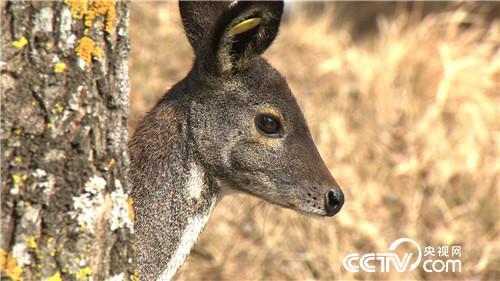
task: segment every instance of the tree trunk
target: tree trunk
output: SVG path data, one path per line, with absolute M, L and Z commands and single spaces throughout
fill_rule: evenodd
M 0 261 L 3 276 L 15 280 L 86 280 L 91 277 L 95 280 L 113 279 L 124 280 L 133 278 L 135 268 L 131 241 L 133 216 L 128 198 L 127 112 L 129 91 L 127 61 L 129 51 L 128 30 L 129 3 L 121 1 L 92 1 L 66 0 L 57 2 L 47 1 L 15 1 L 1 3 L 1 68 L 2 190 L 2 235 L 0 243 Z

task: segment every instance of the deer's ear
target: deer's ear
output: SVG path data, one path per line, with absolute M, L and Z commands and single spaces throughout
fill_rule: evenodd
M 244 68 L 252 58 L 259 55 L 267 49 L 277 35 L 283 10 L 283 1 L 267 1 L 249 2 L 245 1 L 219 2 L 190 2 L 180 1 L 180 9 L 183 22 L 189 40 L 195 51 L 197 59 L 196 63 L 205 71 L 219 75 L 230 72 L 234 72 Z

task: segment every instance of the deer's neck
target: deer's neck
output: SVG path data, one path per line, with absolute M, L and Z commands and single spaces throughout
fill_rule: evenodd
M 161 274 L 157 280 L 171 280 L 175 274 L 185 261 L 191 250 L 209 219 L 211 212 L 215 206 L 217 197 L 209 194 L 205 190 L 209 190 L 208 184 L 203 171 L 198 164 L 193 163 L 189 163 L 188 177 L 186 180 L 182 189 L 187 198 L 186 202 L 191 204 L 189 214 L 181 219 L 183 225 L 180 237 L 175 243 L 175 252 L 169 253 L 171 256 Z M 210 198 L 202 198 L 208 195 Z M 184 207 L 178 207 L 182 209 Z M 170 251 L 174 248 L 173 246 Z
M 208 220 L 211 212 L 215 205 L 219 192 L 214 182 L 199 163 L 191 150 L 186 118 L 179 113 L 167 108 L 160 112 L 153 111 L 138 128 L 135 135 L 130 144 L 131 164 L 130 178 L 133 186 L 133 190 L 131 196 L 134 202 L 137 258 L 137 265 L 140 278 L 146 280 L 170 280 L 184 262 Z

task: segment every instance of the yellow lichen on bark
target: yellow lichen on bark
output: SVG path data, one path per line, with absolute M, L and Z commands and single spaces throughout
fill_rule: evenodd
M 18 174 L 13 174 L 12 177 L 14 187 L 17 188 L 21 187 L 23 184 L 28 178 L 28 176 L 23 174 L 24 175 Z
M 92 270 L 88 267 L 84 267 L 75 273 L 76 280 L 88 280 L 92 273 Z
M 87 14 L 88 8 L 88 1 L 86 0 L 65 0 L 64 2 L 69 6 L 73 17 L 76 19 L 81 19 Z
M 133 207 L 133 198 L 132 200 L 129 196 L 127 199 L 127 203 L 129 212 L 129 218 L 132 223 L 134 222 L 135 216 L 134 210 Z
M 63 0 L 70 8 L 72 14 L 75 19 L 84 19 L 86 27 L 91 27 L 96 18 L 101 17 L 105 17 L 105 30 L 111 34 L 113 28 L 114 22 L 116 18 L 116 7 L 115 9 L 116 0 Z
M 0 249 L 0 266 L 2 274 L 2 275 L 6 276 L 10 278 L 14 281 L 22 280 L 22 268 L 17 265 L 16 261 L 12 255 L 13 254 L 8 254 L 2 249 Z
M 37 248 L 36 239 L 36 238 L 32 236 L 25 239 L 26 240 L 26 244 L 27 244 L 29 248 L 35 249 Z
M 56 103 L 54 107 L 56 112 L 58 113 L 62 113 L 64 110 L 64 105 L 63 107 L 60 103 Z
M 92 57 L 98 57 L 102 54 L 102 49 L 97 46 L 96 45 L 94 41 L 90 37 L 86 36 L 82 38 L 81 38 L 76 49 L 76 54 L 81 58 L 87 63 L 90 63 Z
M 22 37 L 18 40 L 16 40 L 12 42 L 12 45 L 17 48 L 23 48 L 28 42 L 26 38 L 24 37 Z
M 106 0 L 104 1 L 89 1 L 89 5 L 90 7 L 87 15 L 85 21 L 86 26 L 90 27 L 95 19 L 99 16 L 106 16 L 106 26 L 105 30 L 109 33 L 111 33 L 115 19 L 116 19 L 115 0 Z
M 60 272 L 56 272 L 56 273 L 46 279 L 45 281 L 62 281 L 61 275 Z
M 84 32 L 84 36 L 80 39 L 75 53 L 87 63 L 90 63 L 92 57 L 96 57 L 100 56 L 102 49 L 96 45 L 95 41 L 92 37 L 92 30 L 98 29 L 99 30 L 104 30 L 109 33 L 113 32 L 114 24 L 116 20 L 116 0 L 63 0 L 69 7 L 73 18 L 83 20 L 86 28 Z M 97 21 L 100 17 L 103 21 Z M 61 73 L 64 69 L 60 69 L 58 69 Z M 106 23 L 103 26 L 102 22 Z
M 54 71 L 55 73 L 59 73 L 64 72 L 66 68 L 66 64 L 62 62 L 57 63 L 54 67 Z

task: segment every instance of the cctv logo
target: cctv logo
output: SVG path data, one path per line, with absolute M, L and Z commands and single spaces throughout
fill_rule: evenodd
M 358 253 L 352 253 L 344 257 L 343 261 L 343 265 L 346 270 L 350 272 L 358 272 L 361 270 L 365 272 L 389 272 L 392 268 L 399 272 L 411 271 L 416 269 L 420 264 L 422 260 L 422 252 L 420 247 L 414 240 L 407 238 L 399 238 L 392 243 L 389 248 L 390 252 L 380 253 L 368 253 L 360 256 Z M 427 272 L 461 272 L 461 260 L 449 260 L 444 261 L 440 259 L 427 259 L 422 264 L 422 268 Z M 402 243 L 408 243 L 416 250 L 411 253 L 406 253 L 401 257 L 394 252 Z M 426 247 L 426 252 L 423 256 L 427 256 L 427 250 L 433 247 Z M 414 259 L 414 254 L 416 254 Z
M 369 253 L 365 254 L 360 257 L 358 253 L 351 253 L 344 258 L 343 263 L 345 269 L 351 272 L 359 272 L 359 268 L 366 272 L 376 272 L 376 261 L 378 261 L 380 272 L 389 272 L 392 264 L 397 272 L 411 271 L 418 267 L 422 257 L 422 254 L 419 245 L 414 241 L 408 238 L 399 238 L 392 243 L 389 248 L 390 251 L 395 251 L 398 246 L 403 243 L 411 243 L 418 251 L 418 256 L 414 262 L 410 264 L 413 253 L 405 253 L 402 259 L 395 253 L 390 252 L 386 253 Z M 359 265 L 355 265 L 356 262 Z

